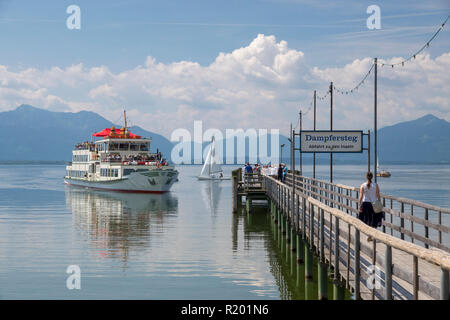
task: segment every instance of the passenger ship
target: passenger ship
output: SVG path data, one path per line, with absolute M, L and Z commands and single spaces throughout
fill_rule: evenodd
M 130 132 L 127 128 L 126 119 L 126 113 L 124 113 L 125 125 L 122 129 L 107 128 L 92 135 L 102 139 L 92 142 L 78 143 L 72 153 L 72 162 L 66 166 L 66 175 L 63 181 L 68 185 L 113 191 L 130 192 L 161 193 L 167 192 L 177 180 L 178 172 L 174 167 L 169 165 L 160 152 L 150 153 L 151 138 L 143 138 Z

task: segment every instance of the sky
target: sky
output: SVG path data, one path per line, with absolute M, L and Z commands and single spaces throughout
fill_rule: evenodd
M 199 0 L 171 1 L 118 0 L 114 1 L 59 0 L 47 1 L 0 0 L 0 111 L 11 110 L 24 103 L 53 111 L 77 112 L 81 110 L 93 111 L 116 123 L 126 108 L 130 123 L 170 138 L 172 132 L 180 127 L 192 131 L 194 120 L 203 120 L 203 128 L 231 129 L 244 128 L 278 129 L 286 134 L 291 123 L 298 128 L 298 112 L 303 111 L 303 129 L 312 129 L 312 97 L 315 89 L 320 97 L 325 94 L 331 81 L 342 90 L 352 89 L 371 68 L 374 56 L 384 63 L 395 63 L 409 57 L 426 43 L 450 13 L 450 2 L 445 0 L 417 1 L 360 1 L 268 0 L 234 1 Z M 426 50 L 402 67 L 378 67 L 378 127 L 415 119 L 429 113 L 450 121 L 450 20 Z M 362 86 L 351 95 L 334 94 L 333 129 L 372 130 L 374 91 L 372 72 Z M 330 102 L 327 98 L 317 101 L 317 129 L 328 129 L 330 124 Z M 65 11 L 72 4 L 80 7 L 80 29 L 67 29 L 66 21 L 71 15 Z M 365 11 L 372 4 L 380 7 L 381 28 L 369 30 L 366 21 L 372 14 Z

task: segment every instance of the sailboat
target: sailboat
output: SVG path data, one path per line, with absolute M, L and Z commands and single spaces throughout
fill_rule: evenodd
M 198 177 L 199 180 L 229 180 L 232 178 L 223 176 L 222 166 L 218 162 L 216 158 L 215 141 L 214 135 L 211 140 L 210 148 L 209 150 L 200 175 Z
M 379 165 L 378 158 L 377 160 L 377 177 L 390 177 L 391 175 L 389 171 L 382 169 L 380 171 L 380 167 Z

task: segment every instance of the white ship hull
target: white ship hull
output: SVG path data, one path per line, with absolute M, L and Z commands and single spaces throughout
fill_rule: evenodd
M 172 185 L 177 181 L 178 171 L 174 170 L 149 170 L 151 171 L 139 172 L 134 172 L 123 178 L 117 179 L 113 179 L 106 181 L 97 181 L 80 178 L 73 178 L 65 177 L 64 182 L 69 185 L 93 189 L 126 192 L 155 193 L 163 193 L 169 191 Z

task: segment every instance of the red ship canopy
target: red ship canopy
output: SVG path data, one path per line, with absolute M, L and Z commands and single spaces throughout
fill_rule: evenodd
M 97 137 L 106 137 L 111 136 L 111 128 L 105 128 L 105 129 L 99 132 L 93 134 L 92 136 Z M 113 136 L 119 138 L 126 138 L 125 136 L 120 129 L 114 129 Z M 128 138 L 134 139 L 138 139 L 142 137 L 134 134 L 129 131 L 128 132 Z

